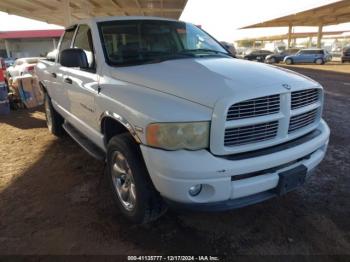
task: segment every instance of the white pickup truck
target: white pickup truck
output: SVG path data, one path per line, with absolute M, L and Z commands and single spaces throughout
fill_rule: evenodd
M 304 76 L 282 68 L 232 58 L 218 41 L 194 25 L 169 19 L 138 17 L 111 17 L 85 20 L 67 28 L 61 39 L 56 61 L 41 61 L 35 69 L 45 96 L 45 105 L 48 127 L 51 133 L 60 137 L 64 130 L 94 157 L 106 161 L 106 170 L 116 202 L 123 214 L 136 223 L 143 223 L 156 219 L 170 206 L 195 210 L 226 210 L 253 204 L 288 192 L 303 184 L 323 158 L 327 148 L 330 131 L 322 117 L 323 99 L 323 89 L 318 83 Z

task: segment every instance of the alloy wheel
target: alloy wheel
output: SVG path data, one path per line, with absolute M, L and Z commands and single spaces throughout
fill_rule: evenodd
M 135 208 L 136 202 L 136 189 L 133 175 L 132 171 L 129 166 L 128 162 L 125 156 L 120 152 L 114 152 L 112 159 L 111 174 L 114 188 L 122 205 L 127 211 L 131 211 Z

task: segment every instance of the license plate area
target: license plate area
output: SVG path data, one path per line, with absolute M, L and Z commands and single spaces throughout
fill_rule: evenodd
M 307 169 L 304 165 L 301 165 L 289 170 L 279 173 L 279 182 L 276 189 L 278 194 L 281 195 L 285 194 L 291 191 L 304 184 L 306 179 Z

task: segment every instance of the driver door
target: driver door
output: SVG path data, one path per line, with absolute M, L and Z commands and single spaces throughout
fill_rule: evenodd
M 89 67 L 87 68 L 65 68 L 64 81 L 67 89 L 70 108 L 70 112 L 81 121 L 96 130 L 98 130 L 95 102 L 95 97 L 98 93 L 98 76 L 96 73 L 96 67 L 94 47 L 90 27 L 87 25 L 83 24 L 78 27 L 74 40 L 73 41 L 72 48 L 78 48 L 83 50 L 87 56 Z

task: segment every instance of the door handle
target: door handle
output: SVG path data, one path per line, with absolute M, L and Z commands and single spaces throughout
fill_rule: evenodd
M 51 73 L 51 75 L 53 78 L 57 78 L 57 74 L 55 73 Z
M 72 84 L 72 80 L 68 77 L 64 79 L 64 82 L 70 84 Z

